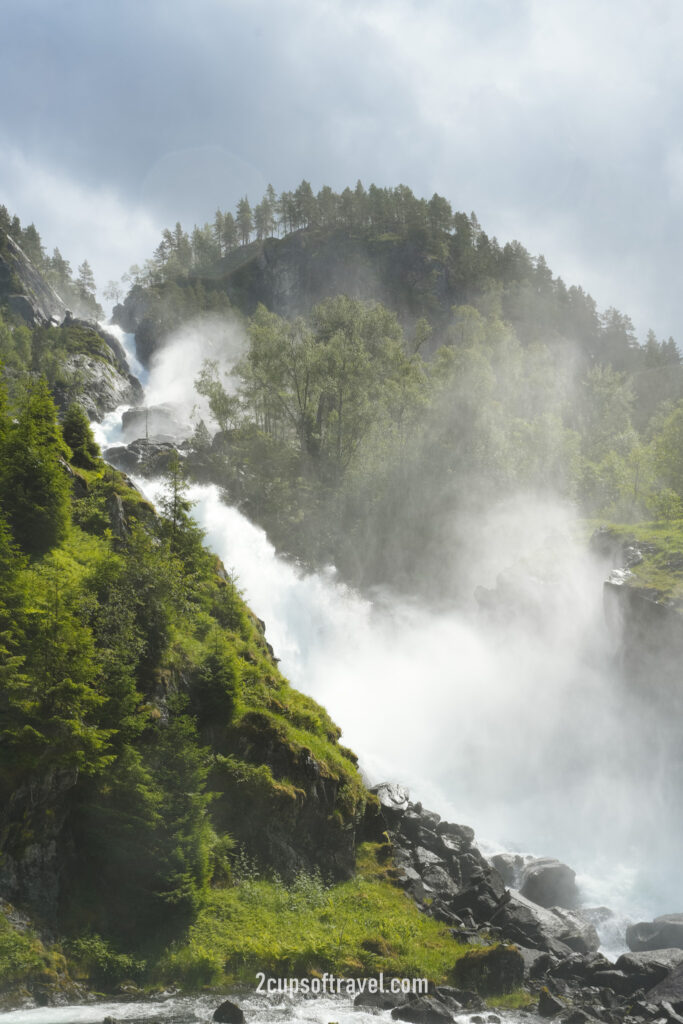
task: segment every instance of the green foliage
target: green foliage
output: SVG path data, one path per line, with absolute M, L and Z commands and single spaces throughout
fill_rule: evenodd
M 87 416 L 79 404 L 71 404 L 62 423 L 62 433 L 66 443 L 72 451 L 72 464 L 87 469 L 95 469 L 99 466 L 100 454 L 99 447 L 95 441 Z
M 16 539 L 27 554 L 41 554 L 47 552 L 66 536 L 70 518 L 70 489 L 68 479 L 61 462 L 71 454 L 62 437 L 56 418 L 56 410 L 45 380 L 27 385 L 17 421 L 3 427 L 4 443 L 0 451 L 0 480 L 2 491 L 2 503 Z
M 636 586 L 652 592 L 654 598 L 679 606 L 683 598 L 683 514 L 679 504 L 672 503 L 672 512 L 679 511 L 678 516 L 671 515 L 656 521 L 609 525 L 609 529 L 615 541 L 625 545 L 632 545 L 642 552 L 643 560 L 630 568 L 633 574 L 632 583 Z
M 328 970 L 340 975 L 372 975 L 382 971 L 398 976 L 428 977 L 445 982 L 455 961 L 467 950 L 452 938 L 447 928 L 419 913 L 413 901 L 388 881 L 385 868 L 376 859 L 376 847 L 367 845 L 359 850 L 359 876 L 347 882 L 327 886 L 318 875 L 299 874 L 289 886 L 278 879 L 269 881 L 250 876 L 228 889 L 212 892 L 184 944 L 171 947 L 158 966 L 162 977 L 193 987 L 247 977 L 258 969 L 275 974 L 297 976 Z
M 4 913 L 0 912 L 0 980 L 3 985 L 11 985 L 29 980 L 41 971 L 45 965 L 45 952 L 41 942 L 30 933 L 21 932 L 12 927 Z
M 125 953 L 117 953 L 107 941 L 97 934 L 90 934 L 70 941 L 66 946 L 70 958 L 75 964 L 81 976 L 85 976 L 94 986 L 110 989 L 124 981 L 136 981 L 143 977 L 146 966 L 144 961 Z
M 52 486 L 32 519 L 17 520 L 18 496 L 4 492 L 7 510 L 0 523 L 0 796 L 29 793 L 18 824 L 3 835 L 2 848 L 20 858 L 27 843 L 39 841 L 46 817 L 63 812 L 61 790 L 47 811 L 35 797 L 48 780 L 64 780 L 69 808 L 69 848 L 62 852 L 62 926 L 83 940 L 71 949 L 80 969 L 105 987 L 142 972 L 138 957 L 117 951 L 166 942 L 196 919 L 212 885 L 225 887 L 231 881 L 233 841 L 225 827 L 225 806 L 239 803 L 241 790 L 254 792 L 244 773 L 260 779 L 261 795 L 275 813 L 285 812 L 277 828 L 293 829 L 292 809 L 309 794 L 287 778 L 286 765 L 314 755 L 322 777 L 338 779 L 339 794 L 330 834 L 358 812 L 364 791 L 354 763 L 336 750 L 337 733 L 322 709 L 291 690 L 280 676 L 255 618 L 244 605 L 236 581 L 203 547 L 179 462 L 172 465 L 159 516 L 116 473 L 96 460 L 87 423 L 78 407 L 68 412 L 64 428 L 71 445 L 65 443 L 45 381 L 32 381 L 16 389 L 17 415 L 14 422 L 0 394 L 0 451 L 4 480 L 19 479 L 16 453 L 33 455 Z M 221 757 L 227 765 L 249 731 L 249 714 L 275 700 L 284 717 L 269 752 L 252 750 L 252 762 L 232 772 L 218 770 Z M 94 466 L 80 470 L 79 498 L 72 495 L 66 461 L 84 462 L 83 455 L 92 455 Z M 211 978 L 213 965 L 194 954 L 184 970 L 186 978 Z M 56 503 L 64 513 L 61 527 L 46 537 L 46 519 Z M 113 498 L 126 519 L 112 532 Z M 36 474 L 26 485 L 26 503 L 36 494 Z M 262 761 L 272 754 L 281 767 L 274 771 Z

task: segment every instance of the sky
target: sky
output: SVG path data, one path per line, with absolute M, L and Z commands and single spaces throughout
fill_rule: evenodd
M 673 0 L 255 0 L 0 0 L 3 28 L 0 40 L 0 200 L 26 224 L 34 221 L 49 251 L 56 245 L 75 267 L 88 257 L 100 288 L 152 254 L 163 228 L 180 220 L 186 228 L 213 218 L 216 208 L 233 209 L 243 194 L 256 204 L 270 181 L 278 192 L 296 187 L 302 179 L 340 191 L 348 184 L 407 185 L 418 195 L 444 194 L 458 211 L 475 211 L 484 229 L 502 243 L 517 238 L 533 255 L 542 253 L 555 274 L 590 291 L 601 310 L 613 305 L 632 316 L 641 338 L 649 327 L 683 341 L 683 298 L 678 261 L 683 225 L 683 3 Z

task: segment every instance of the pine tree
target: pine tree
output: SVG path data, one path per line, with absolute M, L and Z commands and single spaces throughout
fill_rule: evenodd
M 100 450 L 95 440 L 87 417 L 81 406 L 75 403 L 70 406 L 62 423 L 62 433 L 65 441 L 72 451 L 72 464 L 87 469 L 93 469 L 97 467 L 100 456 Z
M 254 226 L 251 207 L 248 198 L 245 196 L 238 202 L 236 222 L 237 229 L 242 245 L 246 245 L 249 241 Z
M 27 390 L 19 417 L 9 428 L 3 453 L 0 480 L 2 484 L 3 504 L 16 540 L 27 554 L 43 554 L 63 539 L 69 526 L 71 505 L 69 481 L 62 461 L 71 454 L 64 441 L 56 419 L 56 409 L 45 380 L 41 379 Z

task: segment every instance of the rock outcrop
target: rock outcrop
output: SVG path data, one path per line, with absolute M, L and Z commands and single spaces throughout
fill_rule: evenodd
M 65 357 L 61 379 L 53 388 L 55 400 L 62 409 L 74 401 L 78 402 L 91 420 L 100 421 L 106 413 L 112 411 L 121 405 L 139 402 L 142 396 L 142 389 L 137 379 L 126 371 L 119 369 L 115 364 L 85 353 L 73 353 Z
M 56 292 L 46 281 L 17 243 L 8 234 L 3 241 L 4 252 L 0 254 L 0 298 L 7 302 L 10 309 L 26 321 L 29 326 L 56 326 L 62 323 L 67 312 L 65 304 Z
M 683 949 L 683 913 L 676 913 L 657 917 L 651 922 L 641 922 L 628 926 L 626 933 L 626 940 L 630 950 L 635 951 L 650 951 L 674 948 Z
M 535 1008 L 540 1016 L 570 1024 L 589 1024 L 593 1019 L 615 1024 L 621 1021 L 656 1020 L 677 1024 L 676 1013 L 683 1008 L 683 949 L 673 948 L 624 954 L 614 963 L 598 951 L 599 939 L 590 918 L 596 915 L 576 909 L 577 896 L 573 871 L 560 862 L 498 854 L 490 864 L 475 846 L 472 828 L 440 820 L 439 815 L 411 802 L 407 791 L 398 785 L 385 783 L 375 788 L 380 818 L 374 825 L 378 837 L 383 824 L 390 843 L 394 879 L 415 901 L 424 913 L 448 925 L 457 940 L 472 943 L 473 951 L 455 966 L 455 977 L 462 989 L 449 989 L 447 998 L 437 988 L 433 998 L 442 1004 L 441 1008 L 412 1001 L 392 1015 L 401 1020 L 442 1019 L 443 1007 L 452 1015 L 463 1009 L 483 1008 L 477 1002 L 482 996 L 524 986 L 537 1000 Z M 560 896 L 575 907 L 541 906 L 507 885 L 524 882 L 534 878 L 535 894 L 542 900 Z M 677 927 L 683 916 L 671 914 L 652 923 L 656 928 Z
M 541 906 L 546 908 L 555 906 L 572 909 L 579 905 L 579 895 L 575 879 L 575 872 L 565 864 L 550 858 L 536 858 L 527 861 L 522 868 L 520 894 Z

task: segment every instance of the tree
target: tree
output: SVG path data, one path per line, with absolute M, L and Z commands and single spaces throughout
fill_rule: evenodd
M 679 403 L 665 420 L 654 439 L 655 455 L 655 463 L 657 470 L 664 485 L 674 491 L 679 497 L 683 499 L 683 403 Z
M 428 220 L 432 232 L 443 231 L 450 231 L 453 221 L 453 215 L 450 203 L 444 198 L 434 193 L 428 204 Z
M 95 279 L 91 267 L 86 259 L 78 268 L 77 286 L 83 298 L 88 299 L 95 299 Z
M 24 251 L 28 257 L 38 269 L 42 269 L 45 262 L 45 250 L 42 244 L 40 236 L 34 224 L 32 223 L 23 230 L 21 237 L 21 243 Z
M 314 223 L 316 215 L 316 201 L 310 184 L 307 180 L 303 180 L 294 193 L 294 199 L 297 222 L 308 228 Z
M 65 441 L 72 451 L 72 464 L 87 469 L 93 469 L 97 467 L 100 459 L 100 450 L 95 440 L 87 417 L 81 406 L 75 403 L 70 406 L 62 423 L 62 433 Z
M 254 228 L 251 206 L 246 196 L 239 200 L 237 208 L 236 225 L 238 234 L 242 245 L 246 245 L 249 241 Z
M 28 386 L 18 420 L 9 428 L 2 460 L 1 478 L 4 507 L 16 539 L 27 554 L 43 554 L 63 539 L 69 526 L 71 505 L 69 480 L 63 466 L 63 460 L 71 454 L 63 439 L 56 418 L 56 410 L 45 379 Z
M 222 244 L 226 255 L 236 247 L 238 239 L 238 231 L 236 223 L 232 213 L 228 212 L 223 218 L 222 239 Z
M 235 425 L 239 414 L 239 400 L 237 396 L 228 393 L 220 380 L 218 370 L 218 363 L 214 360 L 205 360 L 199 375 L 195 382 L 195 387 L 198 393 L 208 399 L 210 410 L 221 431 L 225 432 Z
M 72 284 L 72 273 L 70 263 L 62 257 L 59 249 L 55 248 L 52 255 L 47 262 L 47 277 L 49 281 L 58 292 L 68 292 Z
M 188 496 L 189 487 L 178 454 L 174 452 L 167 471 L 165 492 L 157 502 L 162 516 L 162 537 L 168 540 L 171 553 L 180 557 L 186 562 L 201 552 L 204 533 L 191 516 L 191 512 L 195 503 Z

